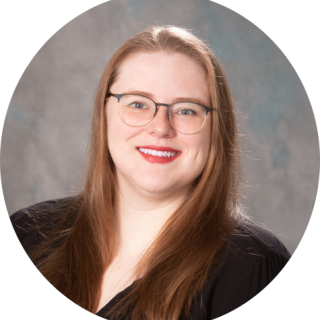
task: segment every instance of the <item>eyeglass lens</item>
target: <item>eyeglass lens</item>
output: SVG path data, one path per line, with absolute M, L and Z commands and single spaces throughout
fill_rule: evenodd
M 206 118 L 206 111 L 202 106 L 191 102 L 177 102 L 170 107 L 169 114 L 169 120 L 174 129 L 181 133 L 190 134 L 199 131 L 202 127 Z M 154 115 L 156 107 L 155 103 L 148 98 L 137 95 L 123 95 L 119 101 L 119 115 L 123 122 L 131 126 L 143 126 L 150 122 Z

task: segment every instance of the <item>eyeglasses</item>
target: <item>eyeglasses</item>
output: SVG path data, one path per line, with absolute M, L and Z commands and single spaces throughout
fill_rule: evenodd
M 204 125 L 208 113 L 214 109 L 197 103 L 186 101 L 177 102 L 172 104 L 157 103 L 145 96 L 138 94 L 113 94 L 111 93 L 107 96 L 113 96 L 117 98 L 118 102 L 118 108 L 119 116 L 125 124 L 135 127 L 140 127 L 148 124 L 155 116 L 159 106 L 163 106 L 167 107 L 167 116 L 170 123 L 177 132 L 184 134 L 193 134 L 199 132 Z

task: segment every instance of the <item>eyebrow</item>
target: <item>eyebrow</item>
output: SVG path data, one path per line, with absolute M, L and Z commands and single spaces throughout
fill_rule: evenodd
M 193 102 L 201 105 L 206 106 L 206 102 L 205 104 L 202 100 L 196 98 L 186 97 L 178 97 L 174 99 L 172 103 L 181 102 L 183 101 L 188 102 Z M 142 91 L 134 90 L 129 90 L 131 91 L 127 91 L 126 94 L 136 94 L 145 96 L 153 100 L 155 100 L 154 95 L 150 93 Z

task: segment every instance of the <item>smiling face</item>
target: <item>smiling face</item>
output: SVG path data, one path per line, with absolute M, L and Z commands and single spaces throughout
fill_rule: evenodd
M 139 192 L 166 195 L 170 195 L 188 189 L 193 181 L 200 175 L 204 168 L 209 154 L 211 139 L 211 111 L 208 115 L 205 124 L 199 132 L 188 135 L 177 132 L 171 125 L 167 117 L 167 107 L 159 106 L 156 116 L 147 124 L 141 127 L 133 127 L 126 124 L 121 120 L 118 111 L 118 102 L 116 97 L 110 96 L 107 101 L 106 112 L 108 131 L 108 142 L 110 153 L 115 165 L 117 178 L 120 184 L 124 183 Z M 139 93 L 149 97 L 158 103 L 171 104 L 178 101 L 198 101 L 202 104 L 211 107 L 208 83 L 203 68 L 194 60 L 183 54 L 157 52 L 159 53 L 142 53 L 136 54 L 124 61 L 120 68 L 118 79 L 111 87 L 110 92 L 114 94 Z

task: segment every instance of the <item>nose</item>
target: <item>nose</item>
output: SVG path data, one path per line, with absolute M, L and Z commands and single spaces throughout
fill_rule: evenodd
M 157 112 L 155 116 L 150 122 L 148 126 L 148 132 L 152 135 L 154 135 L 160 138 L 163 137 L 172 136 L 175 132 L 168 119 L 167 112 L 167 107 L 165 106 L 158 106 L 158 108 Z

